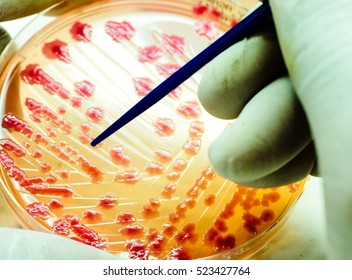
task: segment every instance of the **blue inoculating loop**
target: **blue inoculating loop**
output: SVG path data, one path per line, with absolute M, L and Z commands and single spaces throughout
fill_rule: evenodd
M 180 85 L 195 73 L 212 60 L 231 46 L 242 40 L 253 32 L 256 28 L 260 27 L 269 16 L 271 16 L 271 10 L 268 2 L 263 0 L 263 4 L 251 13 L 209 46 L 192 59 L 154 89 L 111 125 L 92 141 L 90 145 L 95 146 L 144 112 L 159 101 L 169 93 Z

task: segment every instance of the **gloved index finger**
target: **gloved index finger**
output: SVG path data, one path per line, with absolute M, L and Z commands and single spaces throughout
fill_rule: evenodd
M 58 6 L 57 12 L 63 12 L 79 6 L 97 1 L 98 0 L 37 0 L 0 0 L 0 21 L 6 21 L 16 19 L 38 13 L 58 3 Z
M 0 25 L 0 54 L 2 53 L 8 44 L 11 40 L 11 38 L 7 31 L 2 27 Z
M 0 21 L 6 21 L 15 19 L 27 16 L 33 14 L 37 13 L 59 2 L 55 0 L 2 0 L 0 3 Z
M 199 85 L 198 92 L 199 99 L 205 109 L 211 114 L 217 117 L 225 119 L 231 119 L 236 118 L 250 99 L 263 88 L 287 70 L 286 69 L 281 54 L 277 39 L 273 30 L 260 30 L 262 31 L 234 45 L 216 58 L 208 65 L 206 70 Z

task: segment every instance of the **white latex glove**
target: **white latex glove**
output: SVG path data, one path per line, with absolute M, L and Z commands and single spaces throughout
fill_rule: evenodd
M 103 260 L 112 259 L 121 259 L 116 256 L 106 252 L 67 238 L 52 234 L 26 230 L 18 229 L 0 228 L 0 260 L 8 259 L 17 260 L 78 260 L 95 260 L 99 259 Z
M 72 9 L 81 5 L 97 1 L 100 0 L 0 0 L 0 21 L 4 21 L 11 20 L 38 13 L 39 12 L 56 4 L 60 4 L 58 8 L 54 10 L 57 12 L 61 12 Z
M 275 37 L 275 32 L 265 31 L 234 46 L 215 60 L 209 67 L 199 87 L 199 98 L 206 109 L 216 116 L 223 118 L 238 118 L 212 145 L 209 153 L 212 162 L 218 173 L 236 182 L 255 187 L 267 187 L 278 186 L 298 180 L 309 174 L 314 167 L 316 153 L 318 160 L 319 173 L 323 179 L 325 200 L 328 246 L 327 254 L 332 259 L 352 259 L 352 16 L 352 0 L 270 0 L 279 46 Z M 289 74 L 285 73 L 283 60 L 287 68 Z

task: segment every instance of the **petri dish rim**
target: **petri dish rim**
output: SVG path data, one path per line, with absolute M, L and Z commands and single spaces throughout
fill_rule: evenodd
M 77 11 L 82 11 L 82 18 L 92 13 L 99 11 L 101 12 L 110 9 L 118 4 L 113 1 L 103 1 L 97 8 L 97 4 L 88 5 L 87 8 L 78 8 L 64 14 L 65 20 L 61 22 L 59 18 L 46 15 L 54 10 L 50 9 L 37 17 L 15 37 L 11 44 L 7 49 L 5 58 L 9 60 L 9 64 L 3 61 L 2 65 L 6 64 L 0 81 L 1 87 L 1 95 L 6 94 L 8 84 L 11 74 L 15 71 L 17 66 L 21 61 L 22 55 L 26 53 L 27 48 L 31 48 L 32 42 L 38 41 L 41 38 L 47 36 L 49 32 L 56 32 L 55 26 L 59 23 L 64 24 L 72 21 L 73 16 L 77 21 Z M 248 258 L 270 240 L 285 222 L 289 216 L 295 203 L 299 198 L 303 191 L 304 187 L 301 188 L 287 205 L 283 215 L 267 229 L 234 249 L 223 253 L 215 254 L 208 257 L 204 257 L 204 259 L 221 259 L 244 258 Z M 5 194 L 6 199 L 13 209 L 23 225 L 28 228 L 43 231 L 49 231 L 45 225 L 39 221 L 35 220 L 24 210 L 14 194 L 7 188 L 1 189 Z M 191 9 L 187 9 L 189 6 L 189 1 L 179 1 L 177 2 L 168 2 L 163 4 L 168 8 L 161 9 L 157 12 L 175 12 L 175 8 L 185 9 L 190 17 L 192 16 Z M 130 9 L 140 8 L 140 5 L 144 5 L 146 1 L 133 1 L 133 8 L 129 0 L 119 1 L 118 5 L 126 5 L 128 11 Z M 1 182 L 5 185 L 11 185 L 4 174 L 4 170 L 1 170 Z M 33 25 L 36 29 L 27 41 L 22 38 L 27 37 Z M 43 27 L 49 31 L 39 33 Z M 1 109 L 1 114 L 3 115 L 4 106 L 2 102 Z M 156 12 L 151 8 L 146 8 L 147 11 Z M 157 3 L 159 1 L 148 1 Z M 56 28 L 60 29 L 62 25 Z M 184 16 L 183 12 L 179 13 Z M 13 47 L 16 46 L 18 51 Z

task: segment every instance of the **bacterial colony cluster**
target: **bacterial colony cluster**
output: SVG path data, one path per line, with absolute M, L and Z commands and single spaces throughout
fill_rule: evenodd
M 235 250 L 269 229 L 283 215 L 301 187 L 302 182 L 276 189 L 255 189 L 243 187 L 218 176 L 209 163 L 207 151 L 209 145 L 221 131 L 229 125 L 228 121 L 217 120 L 206 113 L 197 100 L 196 91 L 199 76 L 193 78 L 174 90 L 158 104 L 95 148 L 89 144 L 97 135 L 164 79 L 172 74 L 200 50 L 221 34 L 215 22 L 196 18 L 191 21 L 176 17 L 176 24 L 162 14 L 155 14 L 149 25 L 143 24 L 149 15 L 138 16 L 117 16 L 103 19 L 85 18 L 65 21 L 57 32 L 41 36 L 31 45 L 11 80 L 7 96 L 2 99 L 3 109 L 0 161 L 4 174 L 13 182 L 12 191 L 29 215 L 49 231 L 103 250 L 132 259 L 186 259 L 205 258 Z M 206 7 L 194 11 L 206 12 Z M 182 36 L 187 28 L 188 35 Z

